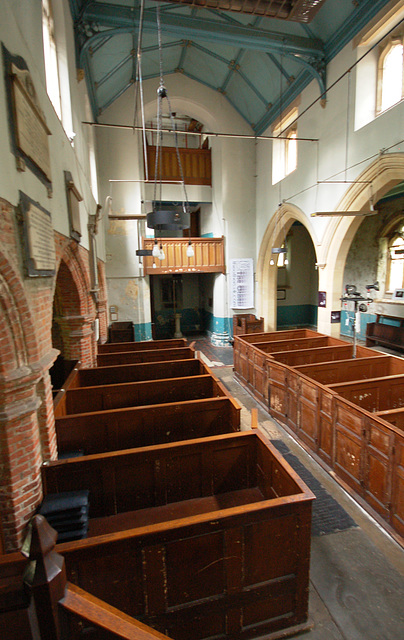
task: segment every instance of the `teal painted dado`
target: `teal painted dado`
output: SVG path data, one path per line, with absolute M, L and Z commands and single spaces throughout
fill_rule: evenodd
M 352 338 L 353 336 L 352 322 L 354 317 L 354 311 L 341 310 L 341 335 Z M 371 313 L 365 313 L 360 312 L 360 325 L 359 323 L 360 330 L 356 334 L 357 339 L 365 341 L 366 337 L 366 325 L 370 322 L 375 322 L 376 318 L 376 315 Z
M 151 323 L 142 323 L 140 324 L 135 324 L 134 327 L 135 341 L 144 341 L 151 340 L 152 338 L 152 334 Z
M 283 327 L 308 326 L 317 327 L 317 308 L 315 305 L 307 304 L 302 305 L 278 306 L 277 311 L 277 328 L 279 329 Z

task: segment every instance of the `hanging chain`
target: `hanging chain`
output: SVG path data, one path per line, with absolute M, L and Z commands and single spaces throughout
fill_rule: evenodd
M 157 10 L 158 45 L 159 55 L 159 60 L 160 82 L 157 92 L 158 96 L 157 117 L 157 140 L 155 164 L 154 206 L 156 201 L 157 187 L 158 180 L 157 175 L 159 168 L 160 198 L 160 202 L 162 195 L 162 165 L 160 156 L 162 144 L 162 100 L 166 98 L 170 115 L 171 127 L 174 132 L 176 154 L 180 177 L 184 193 L 184 198 L 183 209 L 184 213 L 188 213 L 189 208 L 188 199 L 179 149 L 177 128 L 175 123 L 167 90 L 164 84 L 162 50 L 162 36 L 160 10 L 160 3 L 157 3 Z

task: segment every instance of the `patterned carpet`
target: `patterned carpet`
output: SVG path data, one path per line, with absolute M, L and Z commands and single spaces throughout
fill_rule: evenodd
M 355 522 L 327 491 L 321 484 L 290 450 L 286 444 L 281 440 L 271 440 L 273 444 L 316 496 L 316 499 L 313 504 L 312 519 L 312 536 L 322 536 L 352 528 L 358 526 Z

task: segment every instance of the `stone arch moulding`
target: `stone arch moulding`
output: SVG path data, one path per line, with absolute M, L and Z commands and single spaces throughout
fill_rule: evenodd
M 289 203 L 285 202 L 281 206 L 273 215 L 266 229 L 259 251 L 257 267 L 257 276 L 259 296 L 259 306 L 258 315 L 264 317 L 265 321 L 265 331 L 271 331 L 276 330 L 276 312 L 277 308 L 276 297 L 277 288 L 276 269 L 271 267 L 270 262 L 272 254 L 272 247 L 277 246 L 281 243 L 292 225 L 296 221 L 300 222 L 307 230 L 311 238 L 317 257 L 317 247 L 318 241 L 307 217 L 298 207 Z
M 62 236 L 56 239 L 58 268 L 55 283 L 54 299 L 58 292 L 62 297 L 61 313 L 53 317 L 53 322 L 56 322 L 63 337 L 63 343 L 65 347 L 64 355 L 67 359 L 78 360 L 85 366 L 94 366 L 96 356 L 96 346 L 93 325 L 96 315 L 95 303 L 91 294 L 91 289 L 87 251 L 72 240 L 66 242 L 66 238 Z M 60 283 L 60 278 L 64 278 L 68 286 L 63 291 L 63 288 L 56 289 Z M 69 301 L 69 288 L 71 297 Z
M 331 220 L 328 226 L 322 243 L 319 261 L 327 266 L 319 271 L 319 289 L 327 291 L 327 304 L 325 308 L 319 308 L 319 316 L 318 331 L 329 334 L 339 334 L 340 328 L 339 324 L 331 324 L 331 311 L 341 309 L 341 303 L 340 299 L 343 289 L 343 278 L 346 259 L 351 243 L 364 218 L 358 217 L 342 216 Z M 354 183 L 350 185 L 340 202 L 336 210 L 344 211 L 355 210 L 365 210 L 369 205 L 369 199 L 371 191 L 375 203 L 397 184 L 403 180 L 404 170 L 404 153 L 393 153 L 389 154 L 382 154 L 359 175 Z

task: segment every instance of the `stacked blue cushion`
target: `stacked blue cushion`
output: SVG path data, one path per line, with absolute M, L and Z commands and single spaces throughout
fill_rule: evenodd
M 89 490 L 80 490 L 47 495 L 44 499 L 38 512 L 45 517 L 48 522 L 58 533 L 58 542 L 80 539 L 86 537 L 88 529 L 89 499 Z

